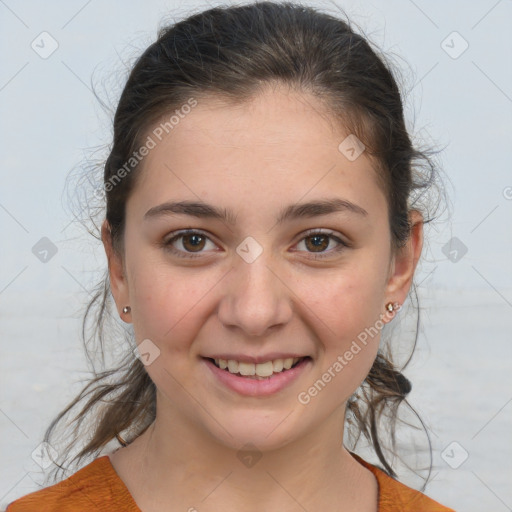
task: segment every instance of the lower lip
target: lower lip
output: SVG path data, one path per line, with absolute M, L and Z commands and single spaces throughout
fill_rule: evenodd
M 305 358 L 294 367 L 260 380 L 233 374 L 226 370 L 221 369 L 208 359 L 202 358 L 203 361 L 217 379 L 221 381 L 227 387 L 243 395 L 252 396 L 268 396 L 278 392 L 288 386 L 298 378 L 308 368 L 311 363 L 311 358 Z

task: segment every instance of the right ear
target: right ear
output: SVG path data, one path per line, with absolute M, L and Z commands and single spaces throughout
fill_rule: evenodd
M 120 316 L 123 320 L 127 316 L 122 311 L 124 307 L 130 305 L 128 285 L 125 274 L 122 258 L 113 248 L 111 231 L 108 221 L 105 219 L 102 225 L 101 232 L 101 237 L 108 261 L 109 276 L 110 286 L 114 300 Z

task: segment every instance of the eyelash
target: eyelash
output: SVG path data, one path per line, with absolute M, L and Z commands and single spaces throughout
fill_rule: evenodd
M 298 243 L 299 243 L 308 238 L 318 235 L 326 236 L 335 241 L 339 244 L 336 248 L 326 252 L 320 253 L 312 253 L 312 259 L 323 259 L 332 255 L 332 253 L 338 253 L 351 246 L 338 237 L 334 235 L 334 231 L 311 229 L 304 233 L 304 235 Z M 196 258 L 201 257 L 202 253 L 192 253 L 175 249 L 172 245 L 173 242 L 187 235 L 199 235 L 211 241 L 209 237 L 202 231 L 190 229 L 178 232 L 173 236 L 162 243 L 163 247 L 179 257 L 186 258 Z

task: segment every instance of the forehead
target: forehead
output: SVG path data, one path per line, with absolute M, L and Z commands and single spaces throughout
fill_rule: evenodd
M 324 105 L 314 95 L 293 90 L 283 85 L 268 85 L 248 100 L 236 103 L 227 99 L 215 96 L 204 97 L 197 100 L 197 105 L 186 114 L 172 130 L 164 136 L 172 146 L 173 142 L 175 146 L 200 144 L 208 146 L 221 145 L 228 148 L 236 145 L 238 149 L 250 148 L 257 152 L 259 146 L 265 145 L 265 152 L 270 153 L 273 148 L 284 153 L 292 148 L 296 151 L 302 148 L 317 146 L 331 146 L 337 142 L 346 130 L 336 127 L 332 116 L 328 114 Z
M 161 133 L 170 116 L 166 114 L 148 133 L 156 143 L 137 170 L 140 174 L 134 195 L 145 198 L 145 203 L 169 200 L 169 196 L 184 195 L 191 199 L 207 196 L 214 199 L 217 191 L 225 197 L 236 195 L 256 199 L 256 190 L 269 198 L 279 192 L 287 202 L 297 201 L 308 193 L 331 194 L 338 190 L 355 201 L 370 203 L 381 195 L 374 165 L 364 152 L 354 160 L 340 149 L 340 144 L 352 135 L 330 116 L 319 100 L 310 94 L 297 92 L 285 87 L 268 87 L 247 101 L 235 103 L 216 97 L 198 98 L 196 105 L 178 118 Z M 160 134 L 161 141 L 155 134 Z

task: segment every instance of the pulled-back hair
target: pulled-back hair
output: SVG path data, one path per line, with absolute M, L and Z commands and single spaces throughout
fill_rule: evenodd
M 413 146 L 405 124 L 401 94 L 388 62 L 373 49 L 371 43 L 352 29 L 350 22 L 312 8 L 295 3 L 260 2 L 241 6 L 220 6 L 196 13 L 159 31 L 157 40 L 144 51 L 132 68 L 119 100 L 113 122 L 113 139 L 103 173 L 106 213 L 113 249 L 122 256 L 126 203 L 140 174 L 136 163 L 114 183 L 114 178 L 145 142 L 150 129 L 165 115 L 170 116 L 193 99 L 198 102 L 215 96 L 238 103 L 249 100 L 269 84 L 284 84 L 298 91 L 311 94 L 324 104 L 332 120 L 359 138 L 376 167 L 379 183 L 386 195 L 392 245 L 395 251 L 407 242 L 411 233 L 409 214 L 412 208 L 420 210 L 426 223 L 431 221 L 432 202 L 425 206 L 428 191 L 437 183 L 437 170 L 427 150 L 421 151 Z M 126 351 L 115 368 L 93 368 L 93 377 L 78 396 L 53 420 L 44 437 L 51 445 L 56 428 L 74 407 L 81 406 L 73 420 L 74 428 L 70 442 L 61 453 L 61 463 L 70 462 L 70 448 L 80 446 L 73 461 L 79 463 L 86 457 L 96 456 L 120 434 L 128 445 L 154 422 L 156 414 L 156 389 L 142 362 L 132 354 L 136 340 L 126 331 Z M 390 349 L 381 348 L 366 379 L 347 404 L 347 423 L 358 440 L 362 434 L 373 448 L 384 469 L 392 476 L 397 475 L 385 454 L 384 435 L 389 433 L 394 454 L 397 411 L 411 389 L 411 384 L 395 363 Z M 82 333 L 87 356 L 92 362 L 95 342 L 101 354 L 108 348 L 105 342 L 113 303 L 107 270 L 84 314 Z M 93 331 L 89 339 L 86 334 L 90 322 Z M 411 287 L 417 304 L 416 286 Z M 415 349 L 418 325 L 411 354 Z M 384 418 L 386 432 L 381 432 Z

